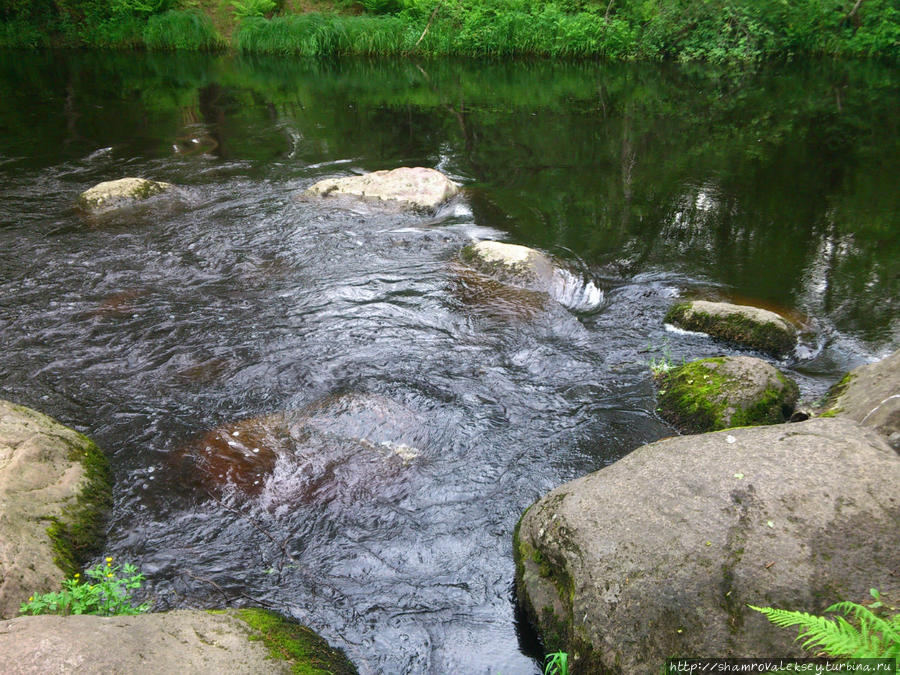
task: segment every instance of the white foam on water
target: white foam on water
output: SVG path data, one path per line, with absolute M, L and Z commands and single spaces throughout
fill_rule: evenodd
M 555 269 L 551 296 L 558 302 L 570 310 L 581 311 L 590 311 L 599 307 L 603 304 L 605 297 L 604 291 L 589 280 L 585 280 L 564 269 Z
M 665 323 L 664 327 L 667 332 L 673 333 L 679 335 L 683 335 L 704 336 L 708 337 L 708 334 L 703 332 L 697 331 L 693 331 L 680 328 L 669 323 Z

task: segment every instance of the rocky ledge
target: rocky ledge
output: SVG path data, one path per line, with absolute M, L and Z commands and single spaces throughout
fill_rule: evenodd
M 239 609 L 216 612 L 185 610 L 134 616 L 29 616 L 0 622 L 0 671 L 8 675 L 43 675 L 47 673 L 132 673 L 137 674 L 180 673 L 202 675 L 213 673 L 240 673 L 266 675 L 277 673 L 307 673 L 311 675 L 350 675 L 358 672 L 341 651 L 331 648 L 322 638 L 306 627 L 265 610 Z
M 900 567 L 900 495 L 888 486 L 900 484 L 900 458 L 881 434 L 847 419 L 839 418 L 670 438 L 640 448 L 611 466 L 556 488 L 528 509 L 516 529 L 514 544 L 518 598 L 550 650 L 566 650 L 572 660 L 572 673 L 616 673 L 640 675 L 658 672 L 668 656 L 752 657 L 800 655 L 794 632 L 776 627 L 747 607 L 748 603 L 819 613 L 838 600 L 864 601 L 871 586 L 893 595 L 900 585 L 895 573 Z
M 687 330 L 704 332 L 715 338 L 737 345 L 754 349 L 779 357 L 786 356 L 792 352 L 797 342 L 797 331 L 787 319 L 773 312 L 753 306 L 704 301 L 693 301 L 678 304 L 671 308 L 666 315 L 664 321 Z
M 104 535 L 104 518 L 111 504 L 111 494 L 107 461 L 101 450 L 88 438 L 31 409 L 0 400 L 0 618 L 15 616 L 21 603 L 34 593 L 57 590 L 62 580 L 80 570 L 81 565 L 96 553 Z
M 345 205 L 364 204 L 390 210 L 432 211 L 459 193 L 459 187 L 443 174 L 433 169 L 420 167 L 402 167 L 392 170 L 383 170 L 362 175 L 327 179 L 317 182 L 304 192 L 305 198 L 318 198 L 343 199 Z

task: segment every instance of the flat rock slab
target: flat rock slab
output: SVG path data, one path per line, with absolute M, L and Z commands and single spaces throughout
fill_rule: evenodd
M 658 375 L 660 413 L 665 419 L 684 432 L 695 433 L 725 429 L 730 427 L 780 423 L 789 420 L 799 396 L 799 390 L 796 383 L 767 362 L 754 357 L 739 356 L 703 359 L 678 366 Z
M 699 331 L 731 343 L 751 348 L 780 357 L 790 354 L 796 345 L 797 331 L 787 319 L 771 311 L 752 306 L 718 302 L 700 301 L 693 301 L 676 305 L 669 310 L 664 321 L 688 330 Z
M 118 180 L 103 182 L 87 190 L 80 195 L 78 202 L 81 207 L 93 212 L 104 211 L 130 205 L 174 189 L 172 184 L 133 177 L 127 177 Z
M 889 438 L 890 444 L 896 449 L 900 450 L 900 349 L 883 360 L 854 369 L 832 390 L 826 412 L 850 418 L 865 426 L 873 427 Z
M 326 179 L 316 183 L 305 191 L 304 196 L 334 199 L 341 198 L 364 202 L 371 206 L 383 207 L 390 210 L 411 210 L 432 211 L 459 193 L 459 187 L 443 174 L 433 169 L 420 167 L 403 167 L 392 170 L 378 171 L 359 176 Z
M 533 505 L 521 518 L 514 543 L 519 598 L 550 650 L 565 649 L 574 659 L 573 673 L 655 674 L 670 656 L 752 657 L 800 655 L 795 631 L 776 628 L 746 604 L 820 613 L 836 600 L 866 601 L 870 586 L 892 594 L 898 592 L 900 560 L 900 494 L 892 487 L 900 484 L 900 457 L 875 430 L 838 418 L 671 438 L 644 446 L 611 466 L 556 488 Z
M 262 632 L 253 628 L 242 618 L 241 609 L 215 614 L 197 610 L 180 610 L 164 613 L 116 617 L 82 616 L 28 616 L 0 622 L 0 671 L 6 675 L 42 675 L 79 673 L 114 674 L 144 674 L 177 673 L 204 675 L 223 673 L 259 674 L 291 673 L 297 659 L 272 658 Z M 356 672 L 341 653 L 331 649 L 311 631 L 294 623 L 294 630 L 305 630 L 319 649 L 305 664 L 309 669 L 301 672 L 342 674 Z
M 0 399 L 0 618 L 15 616 L 21 603 L 34 593 L 57 590 L 67 573 L 74 573 L 80 555 L 91 551 L 72 551 L 70 545 L 91 549 L 92 538 L 103 536 L 102 517 L 111 500 L 102 452 L 85 436 L 34 410 Z

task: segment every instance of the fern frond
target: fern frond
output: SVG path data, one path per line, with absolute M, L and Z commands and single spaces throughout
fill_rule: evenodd
M 804 612 L 748 606 L 764 615 L 774 624 L 781 627 L 799 626 L 798 638 L 804 649 L 820 648 L 831 656 L 865 658 L 896 657 L 900 647 L 897 625 L 897 614 L 888 621 L 877 616 L 866 607 L 850 602 L 841 602 L 831 606 L 826 611 L 839 612 L 856 619 L 860 625 L 859 630 L 842 616 L 837 616 L 832 619 L 813 615 Z

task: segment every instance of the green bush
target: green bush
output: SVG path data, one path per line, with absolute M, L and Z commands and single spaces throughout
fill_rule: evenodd
M 147 22 L 143 32 L 143 40 L 148 49 L 155 50 L 213 50 L 223 46 L 223 41 L 216 31 L 210 18 L 203 14 L 193 11 L 185 11 L 171 10 L 162 14 L 151 16 Z
M 72 614 L 121 615 L 130 615 L 146 612 L 149 608 L 149 602 L 136 606 L 131 604 L 130 590 L 139 588 L 144 578 L 133 565 L 127 563 L 121 566 L 113 564 L 113 558 L 107 556 L 105 565 L 100 564 L 84 572 L 94 582 L 82 580 L 80 574 L 76 573 L 73 578 L 63 582 L 63 591 L 34 595 L 21 605 L 19 613 L 32 615 L 49 614 L 68 615 Z

